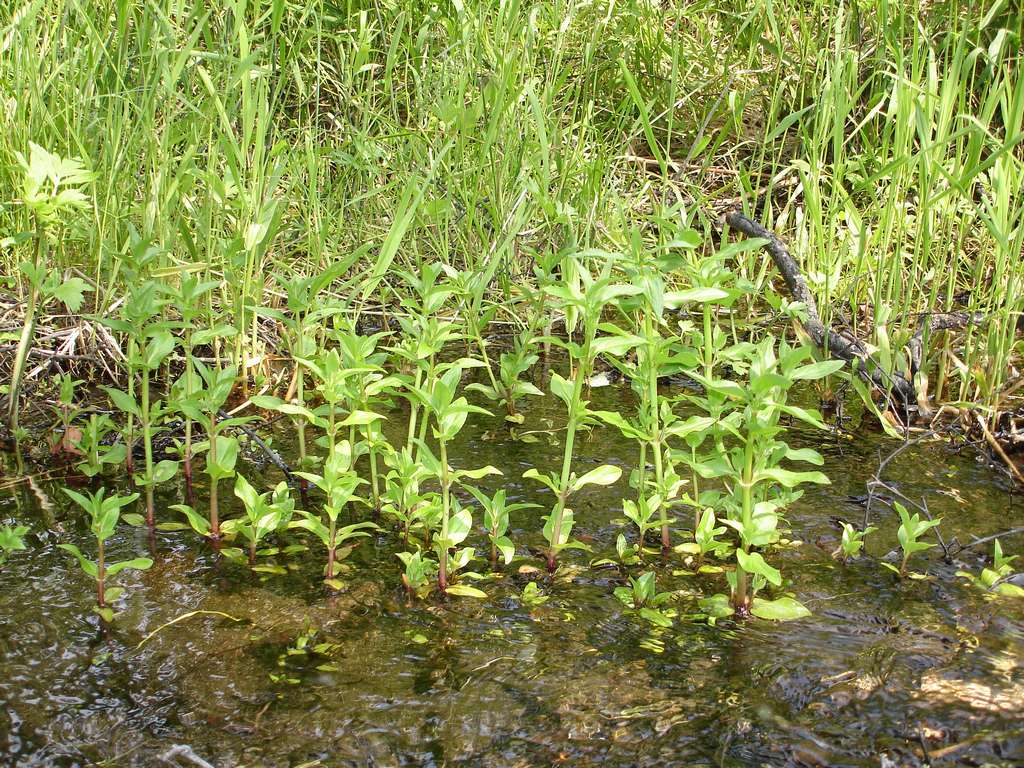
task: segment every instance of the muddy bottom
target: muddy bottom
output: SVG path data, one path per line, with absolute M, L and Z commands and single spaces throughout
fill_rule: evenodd
M 30 551 L 15 553 L 0 574 L 0 763 L 19 766 L 82 765 L 141 766 L 165 764 L 235 766 L 766 766 L 1024 765 L 1024 601 L 993 600 L 955 575 L 957 569 L 978 572 L 989 549 L 964 551 L 956 562 L 944 563 L 937 548 L 916 557 L 928 580 L 900 581 L 878 561 L 896 546 L 895 515 L 879 506 L 867 556 L 844 567 L 830 556 L 839 538 L 832 517 L 861 521 L 865 510 L 855 498 L 892 442 L 874 435 L 797 435 L 825 452 L 832 486 L 810 490 L 786 515 L 797 546 L 770 555 L 787 580 L 783 586 L 810 607 L 813 616 L 792 623 L 695 621 L 697 598 L 727 589 L 722 575 L 672 575 L 684 568 L 680 555 L 650 562 L 678 614 L 670 628 L 655 628 L 627 610 L 611 593 L 625 578 L 617 569 L 589 568 L 591 559 L 613 556 L 626 484 L 591 490 L 576 502 L 577 533 L 595 552 L 569 552 L 556 576 L 518 573 L 519 565 L 539 565 L 540 509 L 514 514 L 511 533 L 519 558 L 506 572 L 475 582 L 489 597 L 409 603 L 400 587 L 397 536 L 386 533 L 364 541 L 345 562 L 344 589 L 333 595 L 318 584 L 322 549 L 280 560 L 288 573 L 260 576 L 219 560 L 189 532 L 158 534 L 155 567 L 120 580 L 128 589 L 112 629 L 102 632 L 91 608 L 90 583 L 56 543 L 69 540 L 92 552 L 84 523 L 52 482 L 21 483 L 0 497 L 0 519 L 31 525 Z M 992 534 L 1020 520 L 1021 502 L 997 472 L 970 454 L 932 443 L 908 450 L 891 463 L 886 475 L 912 498 L 925 496 L 946 540 Z M 449 455 L 453 467 L 495 465 L 505 473 L 479 483 L 488 492 L 504 486 L 512 499 L 549 503 L 522 471 L 558 465 L 558 444 L 513 442 L 497 419 L 469 425 Z M 635 446 L 603 429 L 579 447 L 578 469 L 604 461 L 632 467 Z M 148 552 L 146 534 L 124 526 L 112 543 L 113 557 Z M 547 401 L 530 412 L 527 427 L 561 422 L 558 407 Z M 538 579 L 549 601 L 531 608 L 520 599 L 526 579 Z M 623 388 L 594 390 L 595 407 L 616 407 L 629 400 Z M 165 486 L 157 517 L 172 520 L 183 489 Z M 244 466 L 246 476 L 268 487 L 280 479 L 276 469 Z M 1003 541 L 1007 553 L 1024 552 L 1024 539 Z M 682 543 L 689 513 L 684 510 L 673 540 Z M 485 551 L 484 536 L 475 531 L 469 543 Z M 289 437 L 278 433 L 276 445 L 288 455 Z M 388 424 L 400 434 L 402 414 L 394 413 Z M 190 611 L 204 611 L 170 626 L 160 627 Z

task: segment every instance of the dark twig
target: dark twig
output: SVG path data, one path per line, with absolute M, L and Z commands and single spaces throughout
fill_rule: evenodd
M 257 433 L 247 426 L 243 424 L 234 425 L 247 436 L 255 445 L 261 449 L 270 461 L 284 473 L 290 483 L 293 479 L 293 472 L 287 463 L 283 460 L 279 454 L 275 451 L 264 441 L 259 437 Z M 222 409 L 219 412 L 219 417 L 226 420 L 232 418 L 227 412 Z
M 881 478 L 881 474 L 889 463 L 904 451 L 918 444 L 928 438 L 934 437 L 936 433 L 928 431 L 911 440 L 905 441 L 886 457 L 880 460 L 879 465 L 872 479 L 867 482 L 868 496 L 866 503 L 862 530 L 866 529 L 869 522 L 872 503 L 877 488 L 892 490 Z
M 962 545 L 957 542 L 958 548 L 954 554 L 957 554 L 967 549 L 991 542 L 997 539 L 1024 533 L 1024 527 L 1013 528 L 988 536 L 974 539 L 970 542 Z
M 845 336 L 826 328 L 820 317 L 814 297 L 802 276 L 799 266 L 782 241 L 773 233 L 737 210 L 732 210 L 723 217 L 729 226 L 749 236 L 768 240 L 764 248 L 782 275 L 793 299 L 805 305 L 807 316 L 802 325 L 816 346 L 837 358 L 851 362 L 856 373 L 887 394 L 895 397 L 905 417 L 910 407 L 918 401 L 913 379 L 921 365 L 927 334 L 935 331 L 962 328 L 969 324 L 984 322 L 984 316 L 977 313 L 932 313 L 922 316 L 917 330 L 907 345 L 910 362 L 909 375 L 896 372 L 890 374 L 872 360 L 866 346 L 858 339 Z

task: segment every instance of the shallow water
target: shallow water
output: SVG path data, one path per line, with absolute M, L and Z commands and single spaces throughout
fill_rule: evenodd
M 944 563 L 937 549 L 921 555 L 916 567 L 932 575 L 926 582 L 901 582 L 876 559 L 896 547 L 894 515 L 879 507 L 868 557 L 842 567 L 829 554 L 838 542 L 833 516 L 859 521 L 865 510 L 854 500 L 892 443 L 876 435 L 833 436 L 798 432 L 792 442 L 811 442 L 824 452 L 833 486 L 811 490 L 788 511 L 792 535 L 804 544 L 772 555 L 794 593 L 814 612 L 810 618 L 787 624 L 724 621 L 713 627 L 686 619 L 698 597 L 727 589 L 721 576 L 672 576 L 683 565 L 678 555 L 657 567 L 659 590 L 674 590 L 679 617 L 671 628 L 657 630 L 629 613 L 611 592 L 624 578 L 617 570 L 587 568 L 590 557 L 613 556 L 625 484 L 580 495 L 576 531 L 595 553 L 567 553 L 557 576 L 540 580 L 550 602 L 532 609 L 522 605 L 520 564 L 538 564 L 540 509 L 515 514 L 511 533 L 521 556 L 505 576 L 478 583 L 490 597 L 409 604 L 400 587 L 394 535 L 366 539 L 346 562 L 346 590 L 330 596 L 317 584 L 322 550 L 292 557 L 288 575 L 259 577 L 217 559 L 188 532 L 159 534 L 154 569 L 120 579 L 129 590 L 112 630 L 102 634 L 91 611 L 90 584 L 56 543 L 70 540 L 91 552 L 83 520 L 62 500 L 58 482 L 21 483 L 0 498 L 0 520 L 31 524 L 30 550 L 13 555 L 0 577 L 0 763 L 15 765 L 152 765 L 175 744 L 219 766 L 413 766 L 924 765 L 926 746 L 934 765 L 1024 764 L 1024 605 L 1010 599 L 992 601 L 953 575 L 961 568 L 979 572 L 983 554 L 966 550 L 956 563 Z M 935 443 L 910 449 L 893 461 L 886 475 L 911 497 L 925 496 L 947 540 L 992 534 L 1020 520 L 1021 498 L 976 456 Z M 521 472 L 558 463 L 558 445 L 512 442 L 496 419 L 470 423 L 449 458 L 456 468 L 495 464 L 505 475 L 479 483 L 489 491 L 503 485 L 514 500 L 548 501 Z M 603 429 L 580 444 L 576 468 L 603 461 L 633 466 L 635 446 Z M 113 542 L 113 558 L 147 553 L 146 534 L 124 527 Z M 528 428 L 563 421 L 554 403 L 544 402 L 529 412 Z M 598 407 L 615 407 L 630 398 L 625 388 L 611 387 L 593 392 Z M 164 628 L 138 650 L 141 639 L 171 620 L 193 610 L 220 611 L 240 620 L 205 613 Z M 171 520 L 182 489 L 170 487 L 161 495 L 160 519 Z M 246 465 L 245 475 L 277 483 L 277 470 Z M 321 653 L 288 653 L 304 635 Z M 1024 539 L 1004 540 L 1004 549 L 1024 552 Z M 389 424 L 401 430 L 401 412 Z

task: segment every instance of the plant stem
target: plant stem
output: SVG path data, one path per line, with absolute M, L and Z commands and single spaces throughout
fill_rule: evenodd
M 741 482 L 742 488 L 742 527 L 744 531 L 749 531 L 752 524 L 753 508 L 753 453 L 751 440 L 748 436 L 744 448 L 744 468 Z M 748 593 L 748 582 L 747 573 L 737 561 L 736 572 L 736 591 L 733 602 L 734 607 L 739 615 L 744 616 L 749 614 L 750 600 Z M 749 546 L 744 540 L 742 548 L 745 554 L 749 552 Z
M 209 505 L 210 515 L 210 537 L 216 548 L 220 540 L 220 535 L 218 501 L 218 479 L 211 477 Z M 215 465 L 217 458 L 216 440 L 217 416 L 216 411 L 211 411 L 208 434 L 209 444 L 208 460 L 211 465 Z
M 581 363 L 577 368 L 573 389 L 573 397 L 567 427 L 559 487 L 559 492 L 555 507 L 552 512 L 553 521 L 551 545 L 547 554 L 547 567 L 550 573 L 555 570 L 557 555 L 561 545 L 560 538 L 563 515 L 569 493 L 569 487 L 575 435 L 578 425 L 578 417 L 584 381 L 589 365 L 590 352 L 593 333 L 589 329 Z
M 442 509 L 442 521 L 441 536 L 442 548 L 439 559 L 438 584 L 441 592 L 445 592 L 447 587 L 448 544 L 450 505 L 450 481 L 447 457 L 447 448 L 445 439 L 439 439 L 439 446 L 441 469 Z
M 19 399 L 22 381 L 34 337 L 36 308 L 38 301 L 38 291 L 35 285 L 31 283 L 22 331 L 14 359 L 8 396 L 8 406 L 7 423 L 17 442 L 19 429 Z M 35 266 L 38 273 L 45 242 L 45 230 L 40 220 L 36 217 L 36 233 Z
M 155 524 L 154 507 L 154 484 L 152 453 L 152 444 L 150 426 L 150 411 L 149 370 L 143 367 L 142 374 L 141 399 L 141 419 L 145 456 L 146 490 L 146 522 L 150 532 L 154 531 Z

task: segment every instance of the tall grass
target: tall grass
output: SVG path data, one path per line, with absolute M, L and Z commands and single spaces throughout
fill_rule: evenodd
M 96 172 L 90 216 L 77 218 L 51 250 L 53 269 L 81 273 L 95 284 L 93 311 L 105 314 L 141 276 L 173 281 L 184 271 L 219 283 L 208 308 L 237 331 L 222 352 L 242 368 L 265 355 L 256 306 L 281 302 L 271 274 L 313 274 L 366 248 L 345 274 L 353 313 L 393 302 L 390 277 L 398 267 L 416 273 L 426 261 L 486 276 L 501 304 L 498 319 L 525 323 L 514 307 L 537 261 L 567 245 L 619 248 L 635 226 L 654 244 L 669 217 L 710 224 L 709 203 L 736 196 L 790 241 L 828 318 L 887 350 L 912 333 L 922 312 L 960 307 L 985 313 L 991 322 L 969 330 L 963 349 L 947 341 L 931 346 L 932 393 L 996 407 L 1020 342 L 1014 330 L 1024 302 L 1024 147 L 1024 84 L 1020 75 L 1020 12 L 1006 1 L 912 4 L 882 0 L 700 0 L 686 3 L 489 0 L 473 3 L 242 0 L 203 4 L 172 0 L 25 0 L 0 7 L 0 221 L 0 268 L 13 295 L 27 295 L 17 265 L 28 257 L 17 236 L 32 227 L 17 199 L 16 153 L 33 141 L 60 155 L 83 157 Z M 736 267 L 763 291 L 770 274 L 761 256 L 746 251 Z M 130 259 L 136 231 L 159 255 L 140 267 Z

